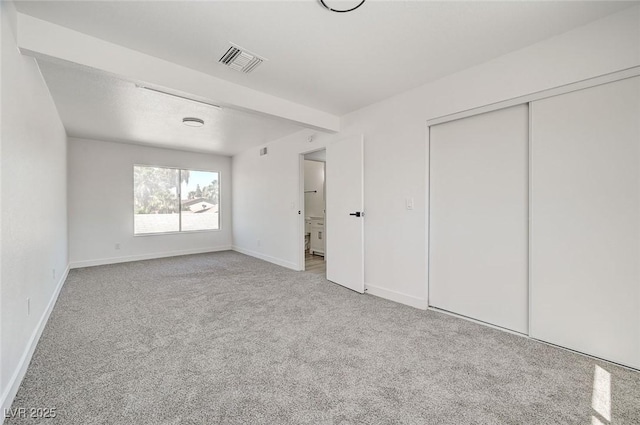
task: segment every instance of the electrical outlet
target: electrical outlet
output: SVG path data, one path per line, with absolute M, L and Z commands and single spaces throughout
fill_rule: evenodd
M 56 269 L 54 269 L 56 268 L 52 269 L 52 277 L 55 281 L 56 277 Z
M 27 314 L 29 317 L 30 313 L 30 298 L 27 298 Z
M 257 246 L 260 247 L 261 245 L 261 241 L 259 238 L 257 241 Z
M 121 247 L 120 243 L 116 243 L 115 246 L 115 248 L 116 250 L 120 250 Z

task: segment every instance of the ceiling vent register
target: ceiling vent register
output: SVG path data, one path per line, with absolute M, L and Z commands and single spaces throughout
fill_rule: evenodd
M 219 60 L 219 62 L 231 68 L 244 73 L 248 73 L 251 72 L 266 60 L 258 56 L 243 49 L 238 46 L 232 44 L 232 46 L 227 51 Z

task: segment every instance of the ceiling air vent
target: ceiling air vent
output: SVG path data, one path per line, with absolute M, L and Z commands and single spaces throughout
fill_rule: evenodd
M 241 72 L 248 73 L 252 71 L 264 61 L 265 59 L 247 51 L 240 47 L 233 44 L 219 60 L 219 62 Z

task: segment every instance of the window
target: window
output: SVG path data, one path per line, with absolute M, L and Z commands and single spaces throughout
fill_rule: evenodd
M 134 235 L 211 230 L 219 229 L 219 172 L 177 169 L 164 167 L 134 166 Z

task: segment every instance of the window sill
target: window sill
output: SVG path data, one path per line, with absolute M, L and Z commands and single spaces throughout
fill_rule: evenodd
M 189 234 L 202 233 L 206 233 L 217 232 L 223 229 L 217 229 L 196 230 L 186 231 L 177 231 L 167 232 L 145 233 L 135 234 L 132 236 L 137 237 L 157 236 L 172 235 Z

